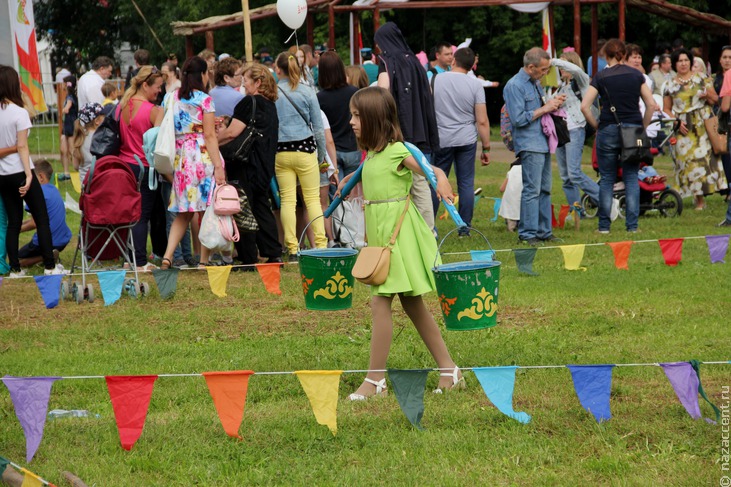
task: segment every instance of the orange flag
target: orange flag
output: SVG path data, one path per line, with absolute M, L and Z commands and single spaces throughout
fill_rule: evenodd
M 631 241 L 624 241 L 622 242 L 608 242 L 605 244 L 611 247 L 614 255 L 615 261 L 615 268 L 620 269 L 628 270 L 628 260 L 633 242 Z
M 568 205 L 561 205 L 559 213 L 558 222 L 558 223 L 559 228 L 564 228 L 565 222 L 570 210 L 570 206 Z
M 676 238 L 672 239 L 663 239 L 659 240 L 659 245 L 661 249 L 666 265 L 671 266 L 675 266 L 682 260 L 682 250 L 684 239 L 682 238 Z
M 222 425 L 225 431 L 230 437 L 242 439 L 238 432 L 243 418 L 249 378 L 254 372 L 250 370 L 244 371 L 216 372 L 206 372 L 202 374 L 205 379 Z
M 281 264 L 275 263 L 271 263 L 269 264 L 256 264 L 256 268 L 268 292 L 274 294 L 279 295 L 283 294 L 280 288 L 281 270 Z

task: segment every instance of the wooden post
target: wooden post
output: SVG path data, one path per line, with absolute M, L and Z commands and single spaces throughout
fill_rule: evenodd
M 619 24 L 618 29 L 618 36 L 620 40 L 625 41 L 625 24 L 626 4 L 626 0 L 618 0 L 618 20 Z
M 242 8 L 242 16 L 244 32 L 245 44 L 245 55 L 247 62 L 253 62 L 253 52 L 251 30 L 251 23 L 249 9 L 249 0 L 241 0 Z
M 373 11 L 373 32 L 374 36 L 380 26 L 380 9 L 376 7 Z M 378 58 L 377 54 L 380 54 L 380 50 L 376 45 L 374 40 L 372 48 L 373 50 L 373 57 L 372 59 L 374 63 L 379 64 Z
M 353 19 L 353 43 L 351 47 L 353 55 L 353 63 L 356 65 L 361 64 L 360 49 L 358 40 L 360 37 L 360 12 L 354 12 Z
M 591 45 L 592 67 L 592 74 L 596 75 L 598 68 L 598 28 L 599 30 L 598 21 L 598 12 L 596 4 L 591 4 Z
M 314 13 L 308 11 L 307 17 L 306 32 L 307 44 L 314 48 Z
M 187 35 L 186 34 L 185 39 L 186 59 L 191 57 L 194 56 L 194 52 L 192 35 Z
M 549 53 L 552 58 L 556 53 L 555 36 L 553 5 L 549 3 L 548 10 L 548 14 L 550 34 L 550 43 L 552 51 L 553 52 Z
M 581 56 L 581 11 L 580 0 L 573 0 L 574 28 L 574 37 L 573 46 L 577 55 Z
M 334 9 L 332 4 L 328 4 L 328 14 L 329 36 L 329 48 L 335 48 L 335 24 Z
M 214 32 L 211 30 L 205 31 L 206 49 L 213 51 L 214 51 Z

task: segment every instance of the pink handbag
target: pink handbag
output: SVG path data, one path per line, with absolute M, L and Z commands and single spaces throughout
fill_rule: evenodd
M 213 205 L 215 214 L 224 216 L 229 215 L 233 215 L 239 213 L 241 210 L 238 194 L 235 187 L 231 185 L 225 184 L 216 187 L 213 194 Z

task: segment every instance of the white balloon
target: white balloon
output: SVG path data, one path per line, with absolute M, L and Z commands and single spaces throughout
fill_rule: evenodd
M 306 0 L 278 0 L 276 5 L 279 18 L 290 28 L 295 30 L 302 26 L 306 18 L 308 9 Z

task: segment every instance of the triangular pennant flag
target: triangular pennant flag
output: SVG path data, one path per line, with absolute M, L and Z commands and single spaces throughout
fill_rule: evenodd
M 160 295 L 162 299 L 167 299 L 173 296 L 177 288 L 177 283 L 179 272 L 179 268 L 170 268 L 168 269 L 154 269 L 152 272 Z
M 565 269 L 570 270 L 582 270 L 586 271 L 586 267 L 580 267 L 583 257 L 585 248 L 585 244 L 578 244 L 576 245 L 569 245 L 559 246 L 563 254 Z
M 470 253 L 472 261 L 483 261 L 492 262 L 494 259 L 494 254 L 495 254 L 494 250 L 470 250 Z
M 421 430 L 423 429 L 420 423 L 424 412 L 424 395 L 427 377 L 429 370 L 404 370 L 388 369 L 388 374 L 400 408 L 412 425 Z
M 342 374 L 342 370 L 324 371 L 316 371 L 302 370 L 295 372 L 310 402 L 318 424 L 325 425 L 329 428 L 334 436 L 337 432 L 337 406 L 340 375 Z
M 536 248 L 527 248 L 525 249 L 513 249 L 515 257 L 516 264 L 518 268 L 519 272 L 534 276 L 539 275 L 533 271 L 533 263 L 537 250 Z
M 676 395 L 687 412 L 694 419 L 699 419 L 702 417 L 699 404 L 698 393 L 699 380 L 695 371 L 689 362 L 678 362 L 674 363 L 659 363 L 672 386 Z
M 0 456 L 0 477 L 1 479 L 2 475 L 9 464 L 10 462 L 6 459 L 4 457 Z
M 630 254 L 631 248 L 634 242 L 630 241 L 625 241 L 621 242 L 609 242 L 605 244 L 610 246 L 613 252 L 615 261 L 615 267 L 618 269 L 628 270 L 628 259 Z
M 676 266 L 682 260 L 682 250 L 684 239 L 682 238 L 676 238 L 672 239 L 662 239 L 658 240 L 666 265 L 671 266 Z
M 105 306 L 109 306 L 115 303 L 121 296 L 126 273 L 123 269 L 118 271 L 106 271 L 97 273 L 97 276 L 102 294 L 105 302 Z
M 612 374 L 613 365 L 567 365 L 571 373 L 576 393 L 583 408 L 592 414 L 598 423 L 611 419 L 610 406 L 610 398 Z
M 65 194 L 64 205 L 66 209 L 67 210 L 77 214 L 81 214 L 81 210 L 80 210 L 78 202 L 73 199 L 67 191 Z
M 55 189 L 59 189 L 58 180 L 58 174 L 56 173 L 54 173 L 54 178 L 53 176 L 54 182 L 54 186 L 57 188 Z
M 40 275 L 38 276 L 33 276 L 41 295 L 47 309 L 55 308 L 59 302 L 61 283 L 64 276 L 62 275 Z
M 559 212 L 558 223 L 558 227 L 560 228 L 564 228 L 566 219 L 568 215 L 570 210 L 570 206 L 568 205 L 561 205 Z
M 473 205 L 476 205 L 481 198 L 481 195 L 477 195 L 474 197 L 474 201 Z
M 243 418 L 248 388 L 249 377 L 255 372 L 248 370 L 246 371 L 214 372 L 204 372 L 203 374 L 220 420 L 225 431 L 230 437 L 242 439 L 238 432 Z
M 16 415 L 24 432 L 26 440 L 26 462 L 30 462 L 35 454 L 42 440 L 51 389 L 54 382 L 61 377 L 35 377 L 15 378 L 11 376 L 6 376 L 1 379 L 9 391 Z
M 515 380 L 515 376 L 516 366 L 506 366 L 502 367 L 483 367 L 473 368 L 473 371 L 477 377 L 488 399 L 505 415 L 525 424 L 530 422 L 531 416 L 524 412 L 515 412 L 512 405 Z
M 212 293 L 219 297 L 227 297 L 226 290 L 228 279 L 232 268 L 231 264 L 226 266 L 210 266 L 206 267 L 210 286 Z
M 695 371 L 698 378 L 698 391 L 702 398 L 711 406 L 715 413 L 716 422 L 707 418 L 706 419 L 707 422 L 714 424 L 721 420 L 721 412 L 717 406 L 710 401 L 703 388 L 702 383 L 700 376 L 700 368 L 701 362 L 695 359 L 690 361 L 691 365 Z
M 40 477 L 24 468 L 22 468 L 21 471 L 23 474 L 23 481 L 20 487 L 42 487 L 43 485 L 42 481 L 41 481 Z
M 705 236 L 710 255 L 711 263 L 725 263 L 725 258 L 728 248 L 730 235 L 721 235 Z
M 281 272 L 281 264 L 275 263 L 268 264 L 256 264 L 256 268 L 264 284 L 267 291 L 272 294 L 281 295 L 282 293 L 280 288 Z
M 490 220 L 494 222 L 498 220 L 498 214 L 500 209 L 501 203 L 501 199 L 499 198 L 495 198 L 493 209 L 494 215 L 492 219 Z
M 77 172 L 71 172 L 70 175 L 70 179 L 73 187 L 76 192 L 80 194 L 81 192 L 81 187 L 80 174 Z
M 553 204 L 551 204 L 551 212 L 552 224 L 552 228 L 556 228 L 558 225 L 558 221 L 556 218 L 555 213 L 555 209 Z
M 149 375 L 145 376 L 109 376 L 105 377 L 116 420 L 122 447 L 129 452 L 141 435 L 145 422 L 151 396 L 157 375 Z
M 1 287 L 3 282 L 3 278 L 1 276 L 0 278 L 0 287 Z

